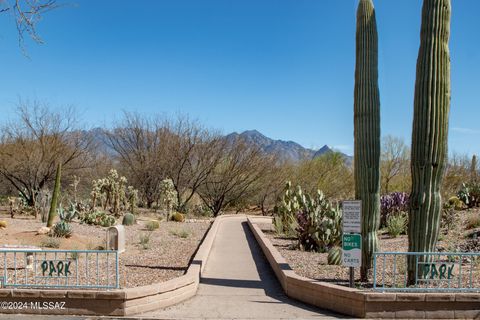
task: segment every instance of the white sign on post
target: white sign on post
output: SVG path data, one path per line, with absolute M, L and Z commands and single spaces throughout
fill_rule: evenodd
M 343 234 L 350 233 L 361 233 L 361 200 L 348 200 L 343 202 L 342 210 L 343 214 Z

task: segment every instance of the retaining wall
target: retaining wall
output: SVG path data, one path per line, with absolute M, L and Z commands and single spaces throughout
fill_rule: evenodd
M 480 319 L 480 293 L 385 293 L 361 290 L 332 284 L 314 280 L 297 275 L 257 225 L 256 221 L 263 223 L 268 220 L 263 218 L 248 217 L 248 224 L 278 279 L 287 296 L 303 302 L 340 313 L 361 318 L 376 318 L 453 319 Z

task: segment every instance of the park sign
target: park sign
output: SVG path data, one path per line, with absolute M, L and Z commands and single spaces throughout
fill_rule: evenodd
M 348 200 L 342 202 L 342 214 L 343 232 L 344 234 L 351 233 L 361 233 L 361 200 Z
M 342 239 L 342 265 L 349 267 L 360 267 L 362 259 L 361 258 L 361 250 L 362 238 L 360 234 L 343 234 Z

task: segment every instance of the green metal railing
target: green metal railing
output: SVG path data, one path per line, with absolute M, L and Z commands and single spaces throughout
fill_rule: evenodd
M 374 254 L 374 290 L 381 291 L 436 291 L 440 292 L 451 291 L 480 292 L 480 252 L 467 253 L 449 252 L 378 252 Z M 408 256 L 415 261 L 415 283 L 410 285 L 408 283 Z
M 0 249 L 0 268 L 3 272 L 0 275 L 0 283 L 2 287 L 35 288 L 93 288 L 110 289 L 119 288 L 119 259 L 117 251 L 105 250 L 68 250 Z

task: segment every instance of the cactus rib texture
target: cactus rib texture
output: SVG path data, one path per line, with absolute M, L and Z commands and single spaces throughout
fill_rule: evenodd
M 54 189 L 52 196 L 50 208 L 47 223 L 47 227 L 52 227 L 54 218 L 55 218 L 57 210 L 57 204 L 60 191 L 61 177 L 61 172 L 62 166 L 60 162 L 57 167 L 55 182 Z
M 450 31 L 450 25 L 451 5 L 450 0 L 423 0 L 420 46 L 417 62 L 414 102 L 414 111 L 411 158 L 412 184 L 411 201 L 409 215 L 409 252 L 430 252 L 435 250 L 440 224 L 442 204 L 440 190 L 447 159 L 447 143 L 450 102 L 450 61 L 448 44 Z M 410 283 L 415 281 L 416 263 L 413 257 L 408 261 L 408 274 Z M 418 261 L 423 262 L 426 258 L 421 256 Z
M 354 161 L 355 191 L 356 199 L 362 200 L 362 257 L 361 278 L 365 281 L 372 266 L 373 252 L 377 251 L 378 243 L 377 233 L 380 221 L 380 104 L 378 82 L 378 38 L 374 6 L 371 0 L 360 0 L 357 11 L 356 42 L 356 56 L 354 102 Z

